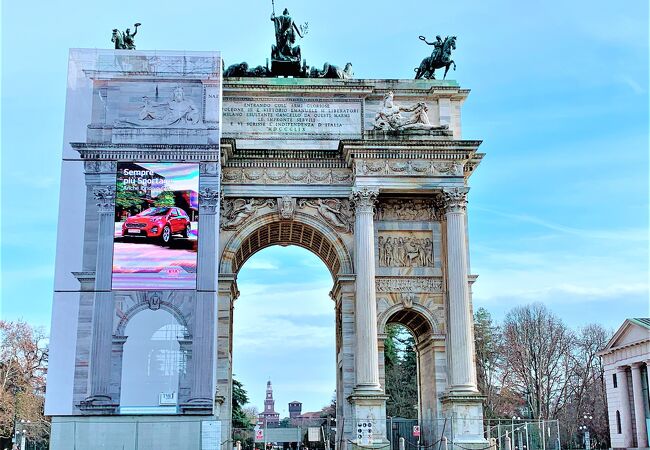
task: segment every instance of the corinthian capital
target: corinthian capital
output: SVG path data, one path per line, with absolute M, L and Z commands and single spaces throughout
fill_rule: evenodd
M 467 203 L 467 195 L 469 191 L 469 187 L 453 187 L 449 188 L 444 188 L 442 192 L 442 200 L 444 209 L 446 213 L 455 212 L 465 212 Z
M 350 196 L 350 199 L 357 213 L 364 213 L 364 212 L 374 214 L 374 206 L 376 203 L 379 192 L 378 189 L 364 187 L 362 188 L 354 188 Z
M 114 213 L 116 192 L 115 186 L 110 185 L 108 186 L 97 186 L 93 187 L 93 196 L 97 201 L 98 213 Z
M 221 191 L 217 189 L 209 187 L 206 187 L 199 190 L 199 206 L 202 212 L 210 214 L 214 214 L 218 211 L 221 197 Z

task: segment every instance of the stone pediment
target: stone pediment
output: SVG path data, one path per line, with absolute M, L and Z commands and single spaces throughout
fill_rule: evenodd
M 600 354 L 606 354 L 617 349 L 641 343 L 650 341 L 650 319 L 627 319 L 610 340 Z

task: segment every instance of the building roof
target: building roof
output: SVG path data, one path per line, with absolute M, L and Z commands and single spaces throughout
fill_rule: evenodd
M 650 340 L 650 318 L 627 318 L 608 342 L 606 345 L 598 354 L 602 356 L 618 349 Z M 636 333 L 632 332 L 632 327 L 636 327 L 634 326 L 643 328 L 646 332 L 640 335 L 639 330 Z
M 627 319 L 630 320 L 632 322 L 644 327 L 650 329 L 650 318 L 630 318 L 632 319 Z

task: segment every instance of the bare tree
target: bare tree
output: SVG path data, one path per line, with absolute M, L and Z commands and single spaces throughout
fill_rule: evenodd
M 514 388 L 525 400 L 530 418 L 537 419 L 555 418 L 566 402 L 569 386 L 569 376 L 572 371 L 573 360 L 571 354 L 575 339 L 572 332 L 565 326 L 563 322 L 542 304 L 536 303 L 529 305 L 516 307 L 506 315 L 503 326 L 506 363 L 510 371 L 509 376 Z
M 39 442 L 47 440 L 49 436 L 49 421 L 43 416 L 43 411 L 48 351 L 45 342 L 46 337 L 42 329 L 35 329 L 23 321 L 12 322 L 8 321 L 0 321 L 0 439 L 6 439 L 10 438 L 14 428 L 14 419 L 23 420 L 30 425 L 23 426 L 32 440 Z
M 612 332 L 597 324 L 590 324 L 580 329 L 576 335 L 575 345 L 572 354 L 571 374 L 567 391 L 568 402 L 560 413 L 565 430 L 565 440 L 569 441 L 582 439 L 580 434 L 577 427 L 583 425 L 589 428 L 593 444 L 604 449 L 609 447 L 609 433 L 604 376 L 604 369 L 598 352 L 605 347 Z

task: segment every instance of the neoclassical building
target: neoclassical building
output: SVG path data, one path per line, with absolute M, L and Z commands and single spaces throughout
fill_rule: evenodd
M 632 318 L 625 321 L 600 353 L 604 366 L 611 444 L 612 448 L 647 448 L 649 443 L 650 401 L 649 387 L 650 383 L 650 373 L 648 369 L 650 365 L 650 318 Z
M 52 416 L 52 449 L 93 448 L 93 442 L 107 442 L 105 449 L 189 449 L 216 450 L 231 448 L 233 325 L 239 293 L 237 274 L 253 254 L 272 245 L 296 245 L 310 250 L 322 260 L 332 275 L 331 295 L 335 329 L 338 448 L 349 448 L 352 444 L 383 447 L 387 444 L 383 357 L 386 326 L 395 322 L 410 328 L 416 341 L 421 442 L 430 446 L 444 434 L 454 445 L 484 447 L 482 398 L 477 388 L 472 319 L 471 285 L 477 278 L 470 270 L 467 220 L 469 179 L 483 158 L 479 140 L 463 138 L 461 109 L 470 92 L 454 81 L 428 80 L 222 77 L 220 55 L 215 52 L 190 52 L 73 50 L 71 54 L 62 167 L 61 201 L 46 413 Z M 149 209 L 131 219 L 115 212 L 130 207 L 135 192 Z

